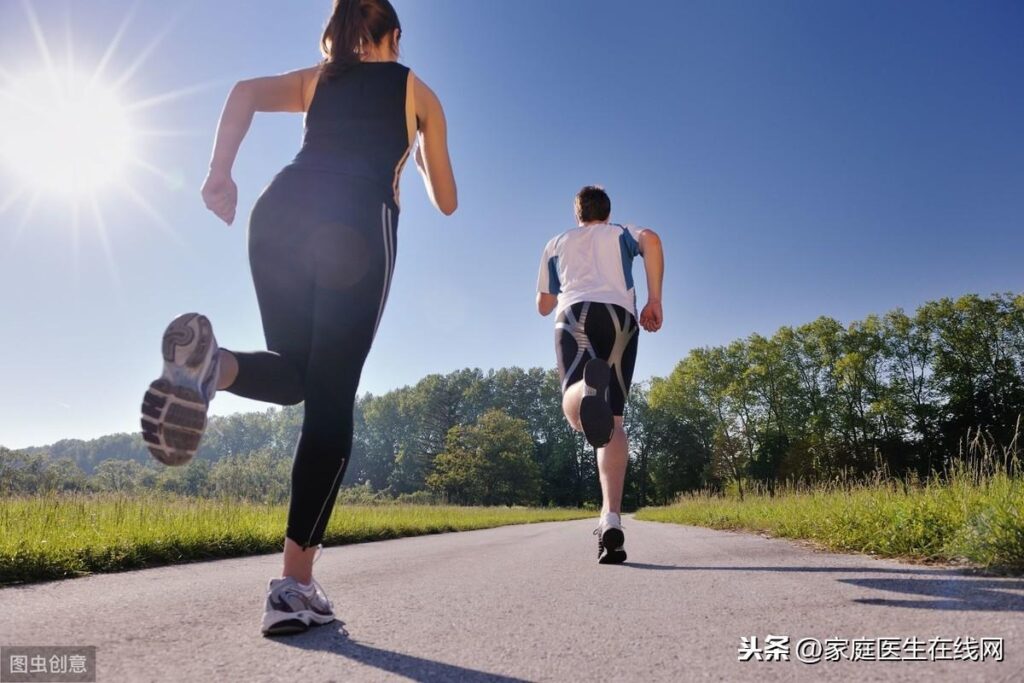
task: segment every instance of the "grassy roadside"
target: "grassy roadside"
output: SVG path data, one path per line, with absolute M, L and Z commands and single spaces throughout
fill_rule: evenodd
M 0 585 L 66 578 L 90 573 L 135 569 L 181 562 L 273 552 L 281 549 L 287 512 L 286 506 L 156 495 L 121 496 L 109 495 L 50 495 L 0 500 Z M 500 508 L 384 504 L 339 507 L 333 515 L 324 540 L 324 546 L 534 522 L 569 520 L 593 515 L 590 511 L 560 509 Z
M 830 549 L 936 562 L 966 562 L 992 571 L 1024 573 L 1024 479 L 1000 473 L 980 475 L 961 468 L 944 482 L 918 485 L 879 481 L 845 490 L 825 488 L 810 491 L 786 490 L 773 496 L 747 495 L 744 500 L 700 495 L 682 497 L 676 504 L 658 508 L 645 508 L 637 513 L 636 519 L 768 533 L 773 536 L 814 541 Z

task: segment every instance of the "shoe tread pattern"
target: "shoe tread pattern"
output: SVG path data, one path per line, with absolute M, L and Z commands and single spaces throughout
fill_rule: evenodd
M 198 448 L 207 423 L 207 406 L 198 393 L 185 387 L 175 387 L 163 378 L 152 383 L 143 398 L 141 423 L 142 435 L 152 456 L 163 464 L 173 466 L 182 465 L 190 461 Z

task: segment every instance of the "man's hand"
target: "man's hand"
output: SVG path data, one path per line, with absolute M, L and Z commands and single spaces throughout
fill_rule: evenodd
M 206 207 L 227 224 L 231 225 L 235 217 L 237 202 L 237 187 L 229 172 L 211 170 L 204 183 L 201 192 Z
M 661 328 L 663 321 L 663 312 L 661 302 L 656 300 L 649 300 L 647 304 L 643 309 L 640 315 L 640 324 L 647 332 L 656 332 Z
M 557 295 L 544 292 L 539 292 L 537 295 L 537 308 L 539 315 L 546 316 L 552 312 L 557 307 Z
M 660 237 L 652 229 L 646 228 L 640 231 L 640 251 L 643 257 L 648 288 L 648 303 L 642 310 L 639 321 L 642 327 L 649 332 L 656 332 L 661 328 L 663 321 L 663 314 L 661 302 L 664 267 L 664 256 Z

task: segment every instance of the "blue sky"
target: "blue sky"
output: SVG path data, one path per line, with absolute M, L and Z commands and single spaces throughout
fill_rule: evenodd
M 667 257 L 664 329 L 641 339 L 637 378 L 664 375 L 691 349 L 830 315 L 844 322 L 945 296 L 1022 289 L 1024 186 L 1024 5 L 1014 2 L 675 2 L 396 0 L 404 26 L 403 59 L 442 97 L 462 205 L 449 219 L 431 209 L 411 166 L 403 181 L 397 272 L 377 342 L 364 370 L 362 390 L 378 393 L 460 367 L 553 366 L 552 321 L 535 315 L 532 302 L 540 251 L 549 237 L 572 226 L 572 194 L 584 183 L 601 183 L 611 193 L 614 219 L 652 227 L 662 235 Z M 76 231 L 67 200 L 42 192 L 31 210 L 23 196 L 0 212 L 0 377 L 0 444 L 13 447 L 134 430 L 142 392 L 160 368 L 159 339 L 166 322 L 177 313 L 195 309 L 210 315 L 222 345 L 241 350 L 264 344 L 245 251 L 245 219 L 259 191 L 299 148 L 302 118 L 292 114 L 258 116 L 238 159 L 239 221 L 229 229 L 204 210 L 198 195 L 219 110 L 233 81 L 308 66 L 318 60 L 317 41 L 329 9 L 328 0 L 187 2 L 90 0 L 87 13 L 80 2 L 50 0 L 32 3 L 56 64 L 73 63 L 91 74 L 129 11 L 132 18 L 104 73 L 112 81 L 155 45 L 121 89 L 124 102 L 180 93 L 133 112 L 134 126 L 175 134 L 144 138 L 134 153 L 161 173 L 133 167 L 128 181 L 149 208 L 114 187 L 97 196 L 104 228 L 85 210 Z M 0 2 L 0 82 L 44 68 L 22 2 Z M 213 405 L 220 414 L 265 407 L 221 393 Z M 20 180 L 17 169 L 0 168 L 0 206 Z

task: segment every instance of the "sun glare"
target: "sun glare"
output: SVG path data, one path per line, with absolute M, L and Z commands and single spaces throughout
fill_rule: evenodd
M 120 180 L 131 157 L 133 132 L 128 112 L 115 93 L 84 75 L 59 72 L 38 74 L 9 83 L 0 101 L 0 154 L 11 175 L 22 180 L 31 188 L 51 194 L 70 195 L 76 197 L 93 196 L 105 186 Z
M 112 279 L 117 280 L 110 227 L 139 225 L 138 221 L 108 220 L 111 210 L 118 217 L 126 204 L 147 214 L 153 225 L 177 242 L 179 237 L 143 191 L 146 179 L 159 181 L 158 185 L 177 192 L 182 185 L 176 168 L 164 168 L 147 141 L 193 135 L 195 131 L 152 129 L 153 119 L 167 118 L 164 106 L 214 85 L 205 83 L 153 93 L 143 67 L 177 23 L 183 10 L 163 22 L 163 29 L 147 39 L 140 51 L 124 53 L 121 41 L 128 35 L 138 4 L 128 9 L 112 36 L 76 36 L 68 6 L 62 19 L 49 3 L 21 0 L 28 31 L 23 34 L 35 42 L 35 53 L 24 45 L 14 54 L 2 49 L 0 72 L 0 236 L 10 249 L 33 227 L 36 209 L 58 202 L 67 208 L 67 221 L 47 224 L 66 227 L 77 268 L 79 244 L 89 226 L 106 256 Z M 79 61 L 74 47 L 83 43 L 107 46 L 99 60 Z M 47 10 L 41 21 L 36 5 Z M 11 49 L 13 40 L 2 45 Z

